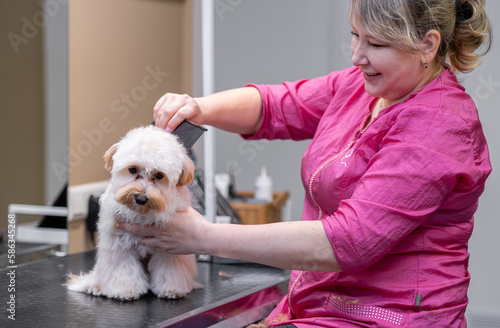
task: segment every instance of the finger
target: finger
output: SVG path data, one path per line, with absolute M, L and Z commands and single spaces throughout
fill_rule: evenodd
M 156 125 L 161 128 L 165 130 L 168 126 L 172 132 L 182 121 L 175 120 L 172 122 L 172 118 L 178 115 L 179 110 L 187 106 L 188 101 L 187 96 L 184 95 L 168 94 L 161 106 L 158 110 L 156 117 L 158 121 L 155 121 Z M 181 116 L 184 115 L 181 111 Z
M 135 235 L 143 237 L 150 237 L 155 235 L 155 230 L 150 226 L 145 226 L 128 223 L 122 222 L 117 222 L 118 225 L 117 228 L 124 231 L 129 232 Z
M 166 94 L 159 98 L 159 99 L 155 104 L 153 110 L 154 114 L 153 116 L 156 121 L 157 117 L 157 116 L 161 107 L 162 107 L 166 100 L 168 96 L 168 94 Z
M 190 118 L 191 114 L 193 111 L 191 106 L 189 105 L 184 105 L 184 106 L 178 109 L 176 113 L 172 116 L 167 124 L 167 127 L 172 131 L 174 131 L 177 127 L 179 125 L 185 120 Z
M 173 98 L 174 99 L 176 98 L 180 95 L 173 93 L 167 93 L 160 97 L 159 99 L 155 104 L 153 108 L 154 113 L 156 113 L 161 110 L 160 109 L 164 107 L 165 103 L 171 102 Z
M 164 110 L 160 110 L 156 117 L 155 122 L 155 126 L 156 126 L 162 129 L 166 129 L 167 125 L 168 121 L 169 123 L 170 118 L 169 114 L 165 111 Z
M 156 240 L 154 237 L 144 237 L 138 240 L 139 244 L 143 245 L 144 246 L 151 247 L 155 248 L 155 244 Z
M 160 239 L 153 237 L 142 237 L 138 242 L 140 245 L 151 248 L 159 252 L 169 253 L 173 251 L 173 249 L 167 245 L 169 245 L 169 244 L 161 241 Z
M 153 110 L 154 114 L 155 125 L 160 128 L 165 129 L 167 124 L 171 117 L 176 111 L 175 104 L 178 95 L 169 93 L 167 93 L 160 98 L 155 105 Z

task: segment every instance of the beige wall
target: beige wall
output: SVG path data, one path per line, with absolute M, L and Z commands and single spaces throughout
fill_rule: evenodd
M 186 19 L 188 1 L 101 0 L 71 0 L 69 7 L 69 163 L 70 170 L 69 181 L 70 186 L 108 179 L 108 173 L 104 170 L 102 158 L 106 150 L 130 129 L 139 125 L 151 124 L 152 120 L 152 109 L 156 101 L 166 92 L 189 92 L 190 79 L 190 46 L 191 38 L 185 36 L 191 32 L 185 28 L 190 19 Z
M 190 92 L 191 80 L 191 0 L 69 0 L 69 182 L 70 186 L 109 179 L 108 173 L 104 170 L 102 157 L 106 149 L 114 143 L 132 127 L 152 123 L 152 108 L 157 99 L 166 92 Z M 6 227 L 7 207 L 8 203 L 44 204 L 44 144 L 43 27 L 43 22 L 37 21 L 43 11 L 38 0 L 9 1 L 0 0 L 0 35 L 9 37 L 2 37 L 0 42 L 0 133 L 1 171 L 4 175 L 0 196 L 0 228 Z M 81 223 L 71 223 L 70 228 L 70 248 L 75 252 L 89 247 Z M 33 217 L 25 217 L 20 222 L 35 220 Z
M 109 179 L 109 174 L 104 168 L 103 156 L 106 150 L 129 130 L 135 126 L 151 124 L 154 103 L 166 92 L 190 93 L 191 59 L 191 1 L 170 0 L 69 0 L 69 187 Z M 70 253 L 87 249 L 89 245 L 83 226 L 79 223 L 71 223 L 70 228 Z
M 43 66 L 42 25 L 36 20 L 41 11 L 38 0 L 30 0 L 16 1 L 0 0 L 0 143 L 0 171 L 2 175 L 2 181 L 0 191 L 0 228 L 7 226 L 7 207 L 9 203 L 43 204 L 44 198 L 44 149 Z M 21 222 L 33 220 L 33 216 L 19 219 Z

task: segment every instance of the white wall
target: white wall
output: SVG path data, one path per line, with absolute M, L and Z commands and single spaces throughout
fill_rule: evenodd
M 248 83 L 280 83 L 284 81 L 324 75 L 330 72 L 331 56 L 330 52 L 331 22 L 330 15 L 332 2 L 328 0 L 301 1 L 297 0 L 216 0 L 215 5 L 215 69 L 216 91 L 243 86 Z M 268 174 L 272 177 L 275 191 L 290 190 L 292 199 L 292 219 L 300 219 L 304 194 L 300 176 L 301 159 L 309 141 L 296 142 L 288 141 L 245 141 L 238 136 L 217 130 L 216 143 L 216 172 L 234 172 L 237 190 L 253 190 L 255 179 L 259 173 L 261 166 L 266 166 Z M 194 85 L 194 94 L 201 94 L 199 85 Z M 195 76 L 193 81 L 200 81 L 199 77 Z M 195 60 L 195 67 L 200 63 Z
M 350 66 L 350 29 L 347 19 L 347 0 L 216 0 L 215 32 L 216 36 L 216 91 L 242 86 L 249 82 L 262 83 L 279 83 L 283 81 L 323 75 L 333 70 Z M 218 171 L 226 171 L 228 166 L 236 165 L 239 169 L 236 177 L 237 189 L 242 190 L 252 190 L 254 180 L 258 173 L 261 165 L 266 165 L 275 183 L 275 190 L 290 190 L 293 198 L 293 217 L 300 218 L 304 193 L 300 178 L 300 161 L 308 142 L 279 141 L 270 143 L 264 142 L 245 142 L 237 136 L 218 131 L 216 142 L 216 167 Z M 500 270 L 500 238 L 496 237 L 500 229 L 500 173 L 494 170 L 487 184 L 487 189 L 480 201 L 480 208 L 477 213 L 474 233 L 470 243 L 470 271 L 472 276 L 469 298 L 468 317 L 474 319 L 476 314 L 484 313 L 494 315 L 500 313 L 500 282 L 497 277 Z M 500 65 L 496 64 L 499 57 L 500 45 L 495 44 L 491 52 L 484 60 L 484 65 L 471 74 L 464 77 L 464 84 L 471 95 L 475 98 L 489 145 L 494 169 L 500 162 L 500 107 Z M 493 22 L 499 22 L 500 2 L 488 1 L 487 10 Z M 482 326 L 470 320 L 470 327 Z M 199 94 L 199 85 L 195 85 L 194 92 Z M 497 33 L 500 26 L 493 23 Z M 201 81 L 196 75 L 194 81 Z

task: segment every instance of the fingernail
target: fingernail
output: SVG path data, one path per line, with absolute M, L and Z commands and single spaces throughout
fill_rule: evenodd
M 171 132 L 171 131 L 170 127 L 167 126 L 165 130 L 167 133 Z
M 114 224 L 114 228 L 117 228 L 115 229 L 119 228 L 120 224 L 119 226 L 119 222 L 115 222 Z

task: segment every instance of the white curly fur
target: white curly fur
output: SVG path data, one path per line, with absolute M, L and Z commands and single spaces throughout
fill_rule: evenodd
M 100 209 L 98 227 L 99 237 L 95 267 L 88 274 L 70 275 L 66 285 L 69 290 L 122 300 L 135 300 L 150 290 L 159 297 L 168 298 L 184 297 L 195 288 L 202 286 L 195 281 L 197 274 L 195 255 L 169 255 L 138 244 L 138 236 L 114 228 L 116 220 L 143 225 L 156 225 L 160 227 L 170 220 L 175 212 L 187 208 L 190 204 L 191 197 L 187 185 L 193 178 L 194 165 L 175 136 L 152 126 L 131 129 L 120 142 L 112 146 L 105 155 L 106 167 L 111 171 L 111 178 L 105 192 L 100 198 Z M 145 271 L 143 260 L 151 256 Z M 143 204 L 146 197 L 148 202 Z

